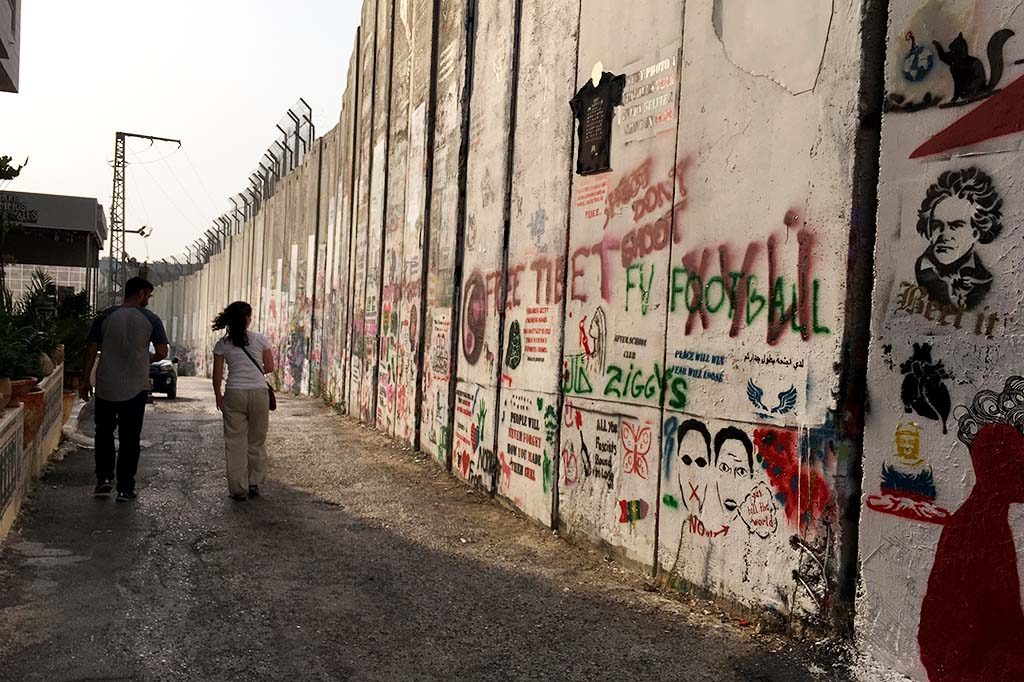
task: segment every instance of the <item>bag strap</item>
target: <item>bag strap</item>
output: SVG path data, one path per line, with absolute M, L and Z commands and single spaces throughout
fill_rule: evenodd
M 244 346 L 240 348 L 253 363 L 265 378 L 265 373 L 263 367 L 249 351 Z M 268 388 L 273 388 L 268 380 L 267 382 Z

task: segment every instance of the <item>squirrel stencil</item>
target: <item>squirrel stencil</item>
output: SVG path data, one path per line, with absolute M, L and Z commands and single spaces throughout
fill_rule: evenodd
M 932 41 L 940 59 L 949 66 L 954 82 L 954 93 L 952 103 L 981 99 L 992 93 L 1001 79 L 1004 67 L 1004 57 L 1003 52 L 1005 44 L 1014 34 L 1012 30 L 1003 28 L 995 32 L 988 41 L 987 52 L 990 71 L 987 76 L 985 66 L 982 60 L 970 54 L 968 44 L 961 32 L 950 44 L 948 51 L 937 41 Z

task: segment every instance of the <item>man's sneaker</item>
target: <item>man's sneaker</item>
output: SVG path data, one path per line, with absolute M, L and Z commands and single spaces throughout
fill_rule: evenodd
M 248 496 L 252 498 L 260 496 L 260 491 L 258 485 L 250 485 L 248 488 Z
M 246 501 L 247 499 L 247 495 L 243 494 L 230 494 L 229 496 L 231 500 L 238 501 Z
M 117 493 L 116 502 L 121 503 L 125 503 L 130 502 L 136 499 L 137 495 L 133 492 L 126 492 L 122 491 Z
M 113 489 L 111 481 L 107 480 L 103 480 L 98 482 L 94 490 L 94 496 L 99 497 L 106 497 L 110 495 Z

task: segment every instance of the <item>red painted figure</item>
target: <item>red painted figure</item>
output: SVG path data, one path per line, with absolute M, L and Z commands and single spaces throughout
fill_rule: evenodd
M 584 316 L 579 324 L 579 340 L 584 352 L 587 357 L 591 357 L 592 353 L 589 341 L 589 337 L 587 331 L 586 324 L 588 316 Z
M 1024 680 L 1024 614 L 1022 610 L 1015 544 L 1008 518 L 1010 504 L 1024 503 L 1024 437 L 1012 425 L 996 423 L 984 425 L 974 439 L 970 450 L 976 477 L 975 487 L 966 502 L 947 520 L 939 543 L 922 608 L 918 637 L 922 661 L 932 682 L 1007 682 Z

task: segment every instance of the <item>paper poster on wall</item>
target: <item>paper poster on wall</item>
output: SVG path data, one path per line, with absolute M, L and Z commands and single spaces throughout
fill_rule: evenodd
M 625 142 L 632 142 L 649 138 L 675 128 L 678 83 L 680 44 L 676 43 L 661 50 L 654 61 L 640 60 L 627 66 L 625 87 L 622 97 L 621 117 L 617 122 L 622 128 Z
M 533 362 L 542 363 L 546 360 L 550 350 L 550 344 L 554 330 L 554 322 L 557 317 L 551 306 L 529 306 L 526 310 L 526 315 L 522 329 L 522 347 L 527 362 Z

